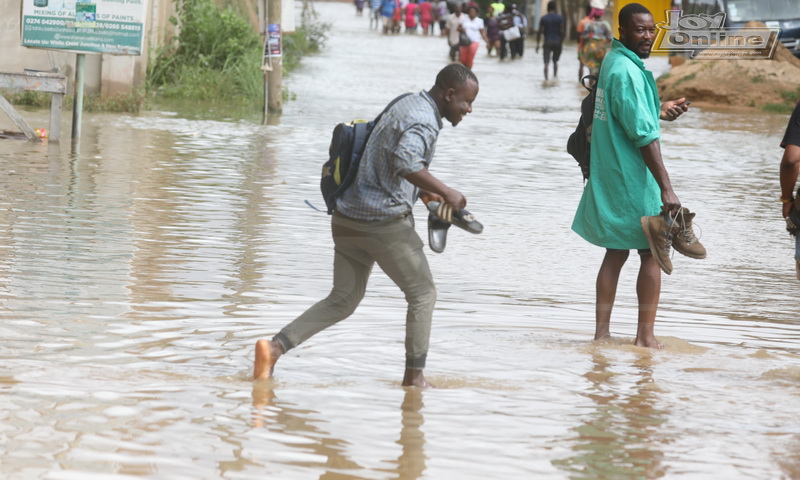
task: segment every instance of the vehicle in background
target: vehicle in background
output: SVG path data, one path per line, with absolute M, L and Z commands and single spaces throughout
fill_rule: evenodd
M 729 28 L 740 28 L 750 21 L 760 21 L 770 28 L 780 28 L 779 41 L 795 55 L 800 58 L 800 1 L 796 0 L 677 0 L 674 7 L 683 10 L 683 14 L 704 14 L 711 15 L 721 12 L 726 12 L 725 26 Z

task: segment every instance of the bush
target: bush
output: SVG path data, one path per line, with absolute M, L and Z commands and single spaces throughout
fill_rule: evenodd
M 121 94 L 102 98 L 99 94 L 84 95 L 83 111 L 94 112 L 100 111 L 138 113 L 144 101 L 144 95 L 142 91 L 136 91 L 128 94 Z M 39 108 L 51 108 L 51 93 L 22 90 L 8 90 L 0 89 L 0 93 L 13 105 L 20 106 L 29 106 Z M 72 109 L 74 102 L 74 95 L 64 95 L 62 108 L 66 110 Z
M 228 100 L 243 96 L 251 99 L 263 89 L 252 90 L 255 80 L 261 78 L 260 63 L 261 40 L 247 22 L 230 7 L 222 7 L 210 0 L 178 0 L 177 7 L 178 18 L 170 19 L 175 24 L 180 24 L 181 30 L 174 44 L 160 50 L 148 67 L 147 90 L 169 98 L 190 98 L 200 100 Z
M 12 105 L 20 105 L 36 107 L 49 107 L 51 103 L 51 94 L 44 92 L 13 89 L 0 89 L 0 95 L 4 96 Z
M 223 7 L 211 0 L 178 0 L 177 18 L 170 19 L 175 24 L 180 24 L 181 30 L 174 44 L 161 49 L 148 68 L 147 91 L 164 98 L 258 105 L 263 105 L 264 88 L 262 66 L 263 46 L 261 40 L 247 21 L 230 6 Z M 302 24 L 295 33 L 283 36 L 283 70 L 285 74 L 296 68 L 303 54 L 318 52 L 322 47 L 330 25 L 314 21 L 316 14 L 304 14 Z
M 773 113 L 790 114 L 793 110 L 793 106 L 785 103 L 768 103 L 761 106 L 762 110 L 766 112 Z

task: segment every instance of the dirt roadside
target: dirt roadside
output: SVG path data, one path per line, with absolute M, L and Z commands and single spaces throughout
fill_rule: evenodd
M 672 70 L 657 79 L 661 100 L 685 97 L 691 100 L 695 106 L 722 109 L 756 109 L 779 112 L 791 111 L 791 107 L 800 99 L 800 60 L 778 42 L 772 59 L 740 60 L 692 59 L 683 61 L 682 57 L 671 57 Z M 753 21 L 749 26 L 764 26 Z

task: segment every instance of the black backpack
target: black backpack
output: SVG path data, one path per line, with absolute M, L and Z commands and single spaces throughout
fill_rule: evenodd
M 590 170 L 590 147 L 592 126 L 597 88 L 597 77 L 593 75 L 585 75 L 582 80 L 582 84 L 589 92 L 582 101 L 581 106 L 581 116 L 575 130 L 570 136 L 567 143 L 567 152 L 575 158 L 582 172 L 584 181 L 589 178 Z M 587 87 L 587 81 L 591 83 Z
M 355 120 L 348 123 L 338 123 L 334 129 L 329 149 L 329 159 L 323 164 L 320 185 L 321 192 L 327 207 L 327 213 L 332 214 L 336 205 L 336 201 L 352 184 L 356 177 L 362 156 L 371 133 L 380 120 L 383 114 L 398 101 L 411 93 L 406 93 L 396 98 L 372 121 Z

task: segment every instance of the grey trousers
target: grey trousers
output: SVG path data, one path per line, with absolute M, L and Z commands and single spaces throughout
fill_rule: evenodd
M 282 329 L 274 338 L 286 352 L 328 327 L 350 316 L 363 298 L 372 268 L 376 262 L 404 293 L 407 303 L 405 344 L 407 368 L 424 369 L 429 343 L 432 315 L 436 299 L 436 291 L 428 263 L 423 250 L 423 243 L 414 229 L 413 218 L 410 214 L 381 221 L 364 221 L 352 219 L 334 212 L 331 225 L 335 249 L 333 283 L 333 288 L 328 296 L 314 305 Z

